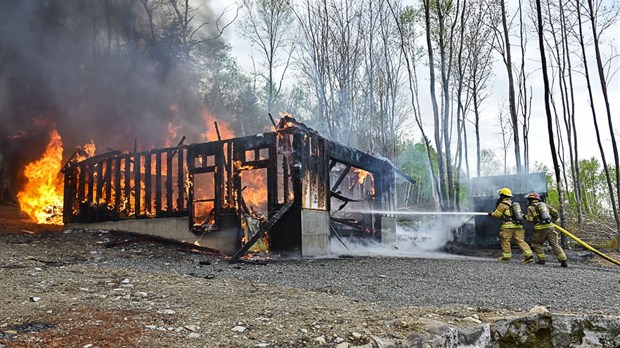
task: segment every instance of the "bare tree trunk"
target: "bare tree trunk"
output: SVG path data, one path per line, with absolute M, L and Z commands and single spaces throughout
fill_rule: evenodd
M 525 71 L 526 53 L 526 44 L 525 40 L 526 34 L 523 17 L 522 1 L 519 1 L 519 5 L 518 9 L 519 15 L 519 23 L 520 39 L 521 59 L 519 85 L 519 97 L 523 122 L 522 126 L 523 132 L 523 143 L 524 147 L 523 156 L 523 169 L 525 173 L 529 173 L 529 138 L 530 116 L 530 112 L 527 88 L 527 76 Z
M 559 205 L 561 224 L 564 225 L 564 194 L 562 186 L 562 179 L 556 151 L 555 141 L 555 137 L 553 133 L 553 123 L 550 104 L 550 85 L 547 70 L 547 64 L 545 52 L 544 35 L 543 29 L 542 12 L 540 0 L 536 0 L 537 22 L 538 37 L 541 62 L 541 71 L 543 76 L 544 90 L 544 99 L 550 148 L 554 166 L 555 175 L 559 197 Z
M 507 24 L 507 16 L 505 6 L 505 0 L 500 0 L 502 19 L 502 23 L 504 38 L 506 49 L 505 63 L 508 76 L 509 92 L 509 105 L 513 131 L 514 150 L 515 152 L 516 168 L 518 173 L 522 172 L 520 151 L 519 128 L 516 107 L 515 93 L 514 88 L 514 80 L 512 68 L 512 62 L 510 42 L 508 25 Z
M 441 200 L 439 196 L 439 185 L 432 159 L 431 150 L 431 143 L 423 127 L 418 99 L 418 92 L 415 53 L 415 48 L 410 55 L 405 44 L 405 37 L 402 25 L 390 1 L 388 0 L 387 2 L 396 23 L 400 38 L 401 49 L 405 58 L 408 75 L 408 79 L 412 106 L 416 123 L 422 135 L 427 157 L 428 168 L 431 180 L 432 180 L 431 191 L 433 198 L 437 204 L 441 207 Z
M 575 0 L 577 9 L 579 28 L 579 40 L 582 53 L 582 57 L 584 64 L 584 70 L 586 79 L 592 114 L 597 140 L 605 174 L 611 201 L 615 221 L 618 232 L 618 240 L 620 245 L 620 222 L 618 214 L 618 209 L 614 197 L 613 187 L 607 164 L 606 158 L 602 144 L 601 137 L 598 125 L 598 121 L 596 115 L 596 111 L 594 107 L 594 101 L 590 77 L 587 61 L 587 57 L 585 49 L 585 45 L 583 33 L 583 28 L 581 20 L 581 7 L 580 0 Z M 615 169 L 618 173 L 618 168 Z
M 480 177 L 481 173 L 481 155 L 480 132 L 480 114 L 479 109 L 478 94 L 476 91 L 476 82 L 474 79 L 474 90 L 473 97 L 475 121 L 474 123 L 475 127 L 476 147 L 476 161 L 477 167 L 476 169 L 477 177 Z
M 445 37 L 446 31 L 445 24 L 446 14 L 443 13 L 441 0 L 436 2 L 437 10 L 439 36 L 440 68 L 443 94 L 443 114 L 442 121 L 443 137 L 445 153 L 445 163 L 447 184 L 447 210 L 453 210 L 454 200 L 454 189 L 451 157 L 450 121 L 450 84 L 451 56 L 447 57 Z M 451 49 L 453 41 L 452 38 L 454 26 L 453 24 L 450 35 L 449 44 Z M 461 2 L 457 0 L 457 8 Z
M 447 208 L 446 186 L 443 151 L 442 146 L 442 140 L 440 134 L 440 129 L 439 112 L 437 102 L 435 87 L 435 71 L 431 35 L 430 12 L 430 0 L 423 0 L 425 16 L 426 40 L 428 52 L 429 66 L 430 92 L 434 118 L 434 133 L 439 171 L 439 200 L 442 210 Z
M 596 55 L 595 54 L 600 84 L 604 100 L 611 140 L 614 157 L 616 179 L 616 189 L 615 198 L 620 199 L 620 167 L 618 147 L 615 136 L 610 107 L 607 85 L 607 80 L 605 74 L 600 50 L 599 39 L 599 34 L 597 31 L 596 18 L 593 0 L 588 0 L 589 14 L 589 18 L 591 25 L 593 41 Z M 618 211 L 618 207 L 615 202 L 613 191 L 610 191 L 610 196 L 614 212 L 618 236 L 618 247 L 620 251 L 620 219 Z M 608 175 L 608 171 L 606 168 L 606 175 Z
M 563 85 L 567 99 L 571 101 L 568 105 L 569 111 L 565 120 L 565 127 L 567 128 L 571 171 L 575 201 L 578 217 L 578 223 L 581 225 L 583 221 L 583 214 L 581 192 L 579 166 L 577 134 L 577 130 L 575 124 L 575 98 L 572 78 L 573 74 L 571 56 L 568 39 L 569 39 L 566 19 L 566 15 L 563 0 L 560 0 L 559 5 L 561 33 L 561 39 L 563 52 L 566 62 L 566 67 L 568 70 L 568 86 L 566 86 L 566 79 L 563 79 Z

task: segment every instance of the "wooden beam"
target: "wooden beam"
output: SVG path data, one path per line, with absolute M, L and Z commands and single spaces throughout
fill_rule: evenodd
M 273 215 L 268 221 L 263 224 L 250 240 L 237 251 L 232 257 L 229 261 L 229 263 L 234 263 L 238 261 L 258 240 L 264 233 L 268 230 L 290 209 L 293 204 L 292 202 L 288 202 Z

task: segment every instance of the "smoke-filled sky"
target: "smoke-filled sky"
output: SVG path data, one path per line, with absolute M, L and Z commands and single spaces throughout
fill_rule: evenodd
M 169 127 L 173 123 L 178 137 L 197 135 L 205 131 L 200 116 L 199 100 L 193 89 L 196 82 L 194 74 L 165 40 L 152 40 L 147 13 L 139 2 L 124 0 L 97 1 L 87 2 L 75 0 L 17 0 L 0 2 L 0 139 L 3 154 L 12 167 L 11 172 L 19 170 L 23 163 L 41 155 L 51 129 L 57 129 L 62 137 L 66 157 L 70 156 L 74 147 L 93 140 L 101 153 L 110 150 L 133 150 L 135 140 L 140 150 L 165 146 L 178 141 Z

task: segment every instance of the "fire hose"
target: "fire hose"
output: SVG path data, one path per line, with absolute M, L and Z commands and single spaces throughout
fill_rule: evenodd
M 580 239 L 563 228 L 557 225 L 558 224 L 553 224 L 555 228 L 577 242 L 579 244 L 584 247 L 590 251 L 615 264 L 619 266 L 620 266 L 620 261 L 614 259 L 606 255 L 595 249 Z

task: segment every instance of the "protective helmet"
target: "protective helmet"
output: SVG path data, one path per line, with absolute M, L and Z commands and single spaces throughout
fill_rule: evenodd
M 499 190 L 499 194 L 504 196 L 511 197 L 513 196 L 511 190 L 508 188 L 502 188 Z
M 537 192 L 533 192 L 528 194 L 524 197 L 530 200 L 540 200 L 540 197 L 538 193 Z

